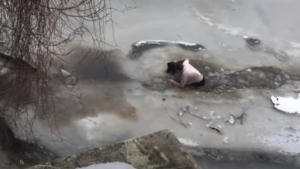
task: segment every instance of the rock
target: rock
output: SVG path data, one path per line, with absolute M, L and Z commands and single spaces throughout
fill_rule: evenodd
M 51 162 L 47 165 L 43 165 L 35 166 L 28 169 L 72 169 L 80 167 L 84 167 L 89 166 L 95 164 L 103 163 L 120 162 L 124 162 L 130 164 L 136 168 L 178 168 L 197 169 L 201 168 L 183 146 L 173 133 L 167 130 L 164 130 L 138 138 L 128 140 L 101 148 L 97 148 L 84 152 L 79 153 L 74 155 L 63 158 L 57 159 Z

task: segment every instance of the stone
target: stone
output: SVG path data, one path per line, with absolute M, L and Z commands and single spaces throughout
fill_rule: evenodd
M 149 168 L 156 169 L 160 168 L 169 169 L 177 168 L 196 169 L 201 169 L 191 155 L 187 152 L 183 146 L 172 132 L 168 130 L 164 130 L 151 134 L 138 138 L 127 140 L 119 143 L 104 147 L 98 148 L 67 157 L 58 159 L 47 163 L 47 165 L 42 165 L 34 166 L 28 169 L 71 169 L 88 166 L 95 164 L 103 163 L 118 162 L 124 162 L 129 164 L 138 169 Z

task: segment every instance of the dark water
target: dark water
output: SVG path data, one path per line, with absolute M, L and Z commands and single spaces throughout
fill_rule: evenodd
M 79 46 L 73 50 L 68 59 L 68 63 L 64 63 L 64 65 L 68 71 L 74 71 L 79 80 L 85 80 L 108 81 L 121 81 L 130 79 L 126 75 L 122 73 L 123 69 L 122 71 L 120 64 L 117 60 L 119 54 L 117 50 L 98 51 L 94 49 L 90 49 Z
M 277 153 L 271 153 L 260 151 L 238 151 L 226 149 L 201 148 L 200 148 L 187 147 L 190 152 L 198 163 L 203 169 L 241 169 L 239 168 L 247 169 L 300 169 L 299 162 L 299 156 L 285 155 Z

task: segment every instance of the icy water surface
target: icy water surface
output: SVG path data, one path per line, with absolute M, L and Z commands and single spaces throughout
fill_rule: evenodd
M 299 168 L 300 138 L 299 116 L 287 115 L 274 109 L 269 96 L 297 96 L 296 90 L 299 86 L 300 42 L 298 8 L 300 2 L 296 0 L 251 0 L 225 0 L 221 1 L 177 0 L 172 1 L 166 0 L 127 0 L 123 3 L 136 7 L 136 9 L 114 14 L 114 31 L 108 29 L 108 42 L 115 45 L 118 50 L 107 47 L 99 59 L 94 52 L 90 52 L 84 61 L 80 61 L 88 50 L 78 45 L 71 46 L 77 49 L 65 59 L 81 64 L 71 64 L 61 63 L 63 68 L 79 80 L 67 86 L 65 80 L 55 82 L 57 89 L 57 123 L 50 122 L 50 126 L 56 128 L 55 134 L 50 134 L 49 126 L 43 121 L 37 122 L 35 130 L 43 145 L 59 155 L 64 156 L 131 138 L 140 136 L 163 129 L 170 129 L 181 139 L 198 144 L 188 148 L 195 158 L 206 169 L 223 168 L 255 168 L 259 169 L 272 168 Z M 208 78 L 206 86 L 199 89 L 179 89 L 171 85 L 166 81 L 170 76 L 165 73 L 166 63 L 174 59 L 190 58 L 192 64 Z M 171 45 L 167 44 L 141 48 L 132 48 L 132 44 L 142 40 L 161 40 L 172 41 Z M 192 50 L 181 45 L 173 45 L 177 41 L 199 44 L 207 50 Z M 122 4 L 114 2 L 115 6 L 121 8 Z M 250 41 L 249 36 L 260 41 Z M 134 57 L 130 57 L 136 51 Z

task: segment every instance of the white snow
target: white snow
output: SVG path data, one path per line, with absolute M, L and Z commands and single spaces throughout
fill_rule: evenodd
M 102 163 L 91 165 L 86 167 L 76 168 L 77 169 L 136 169 L 133 166 L 126 163 L 120 162 L 114 162 L 110 163 Z
M 275 108 L 283 112 L 290 114 L 299 114 L 300 112 L 300 92 L 298 95 L 298 98 L 296 99 L 292 97 L 283 97 L 271 96 L 271 100 L 273 103 Z
M 177 139 L 181 142 L 180 143 L 186 146 L 191 146 L 195 147 L 201 145 L 195 141 L 187 139 L 181 138 Z

